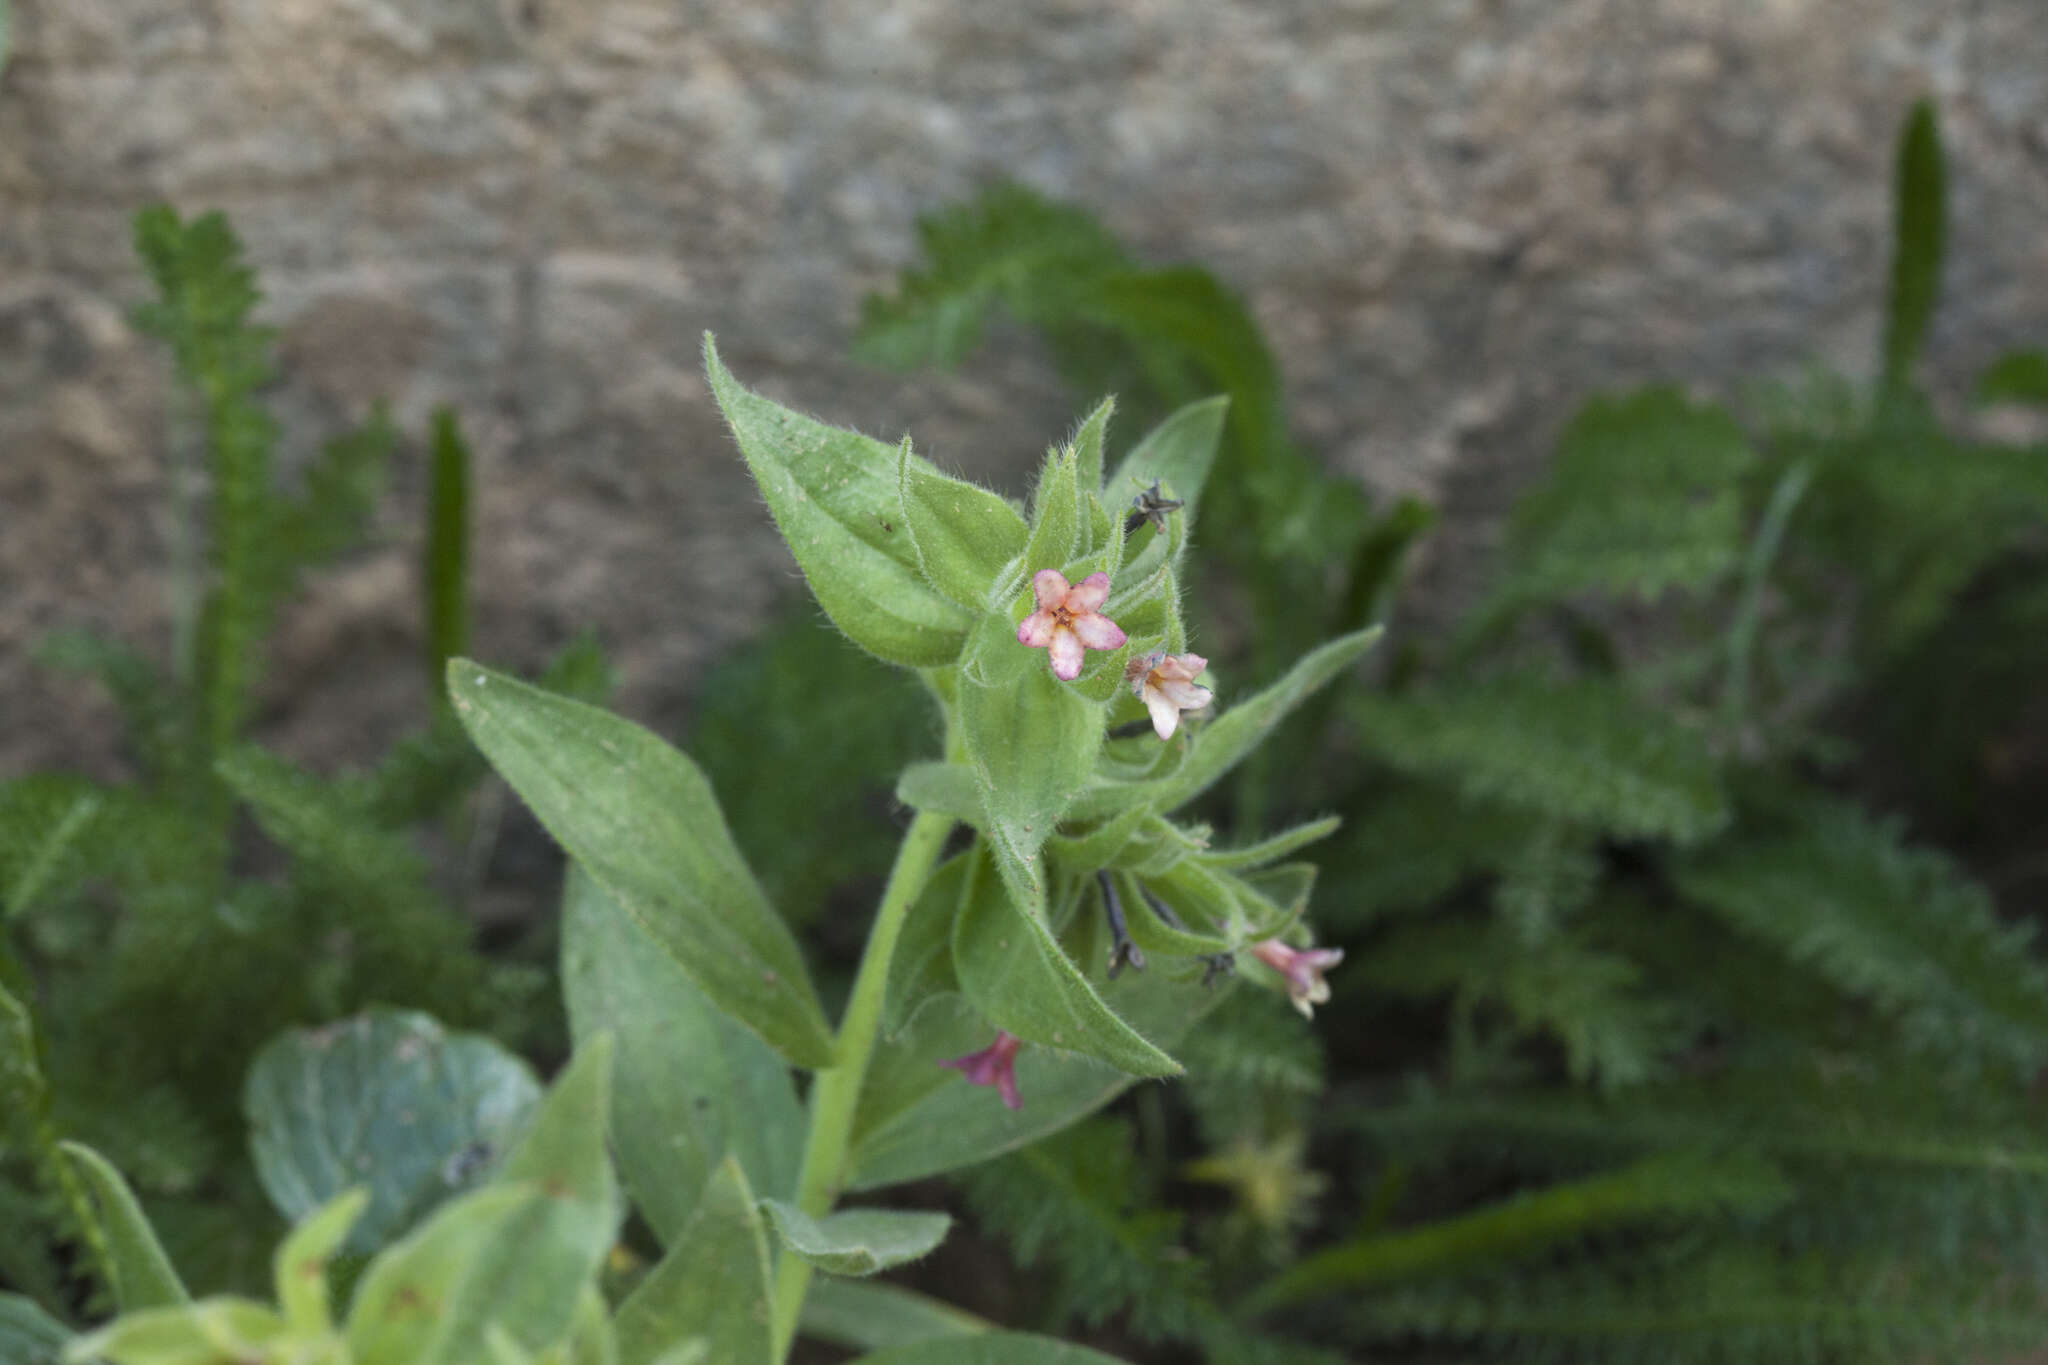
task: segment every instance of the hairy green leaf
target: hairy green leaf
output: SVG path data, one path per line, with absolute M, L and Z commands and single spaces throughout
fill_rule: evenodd
M 803 1335 L 854 1349 L 873 1350 L 941 1339 L 975 1335 L 991 1330 L 990 1323 L 940 1300 L 888 1283 L 870 1283 L 839 1279 L 815 1279 L 806 1296 L 800 1326 Z
M 768 1243 L 755 1201 L 739 1163 L 729 1157 L 715 1169 L 694 1204 L 696 1210 L 659 1265 L 620 1305 L 616 1320 L 620 1365 L 660 1365 L 664 1350 L 681 1338 L 700 1336 L 708 1347 L 706 1358 L 721 1365 L 774 1365 L 770 1327 Z
M 905 528 L 914 545 L 927 582 L 954 601 L 977 612 L 987 609 L 995 592 L 1006 586 L 997 580 L 1024 550 L 1029 531 L 1022 517 L 1009 502 L 993 492 L 943 474 L 922 461 L 912 459 L 907 439 L 901 450 L 899 477 Z
M 1049 1338 L 1004 1332 L 985 1334 L 968 1338 L 930 1340 L 892 1348 L 860 1357 L 854 1365 L 1116 1365 L 1115 1359 L 1095 1351 Z
M 1377 640 L 1381 629 L 1374 627 L 1327 642 L 1300 659 L 1283 677 L 1257 695 L 1232 705 L 1187 740 L 1191 747 L 1187 760 L 1167 777 L 1139 783 L 1097 783 L 1071 802 L 1066 813 L 1073 819 L 1102 818 L 1138 800 L 1160 812 L 1171 811 L 1201 794 L 1245 758 L 1292 711 L 1349 667 Z
M 755 1188 L 776 1195 L 793 1189 L 803 1140 L 804 1118 L 786 1063 L 757 1037 L 720 1012 L 637 923 L 580 868 L 570 867 L 563 894 L 562 978 L 572 1035 L 580 1042 L 609 1031 L 619 1048 L 610 1127 L 624 1181 L 641 1213 L 666 1245 L 674 1246 L 707 1179 L 728 1154 L 737 1158 Z
M 766 900 L 728 833 L 714 793 L 692 761 L 649 732 L 615 715 L 558 697 L 463 660 L 450 663 L 449 688 L 458 715 L 480 748 L 574 858 L 711 1000 L 795 1063 L 828 1066 L 833 1058 L 831 1038 L 794 936 Z
M 769 1199 L 761 1202 L 780 1239 L 793 1253 L 817 1268 L 834 1275 L 862 1277 L 920 1259 L 937 1248 L 949 1231 L 952 1220 L 947 1214 L 870 1209 L 845 1209 L 814 1219 L 787 1202 Z
M 889 662 L 915 667 L 944 665 L 956 659 L 972 618 L 967 611 L 928 586 L 904 520 L 898 450 L 871 439 L 813 421 L 743 388 L 722 365 L 711 337 L 706 334 L 705 359 L 711 387 L 780 529 L 826 614 L 856 643 Z
M 1181 1067 L 1131 1027 L 1104 1003 L 1055 938 L 1042 905 L 1027 905 L 1005 890 L 989 870 L 985 855 L 971 864 L 953 931 L 953 964 L 964 993 L 992 1024 L 1032 1043 L 1088 1055 L 1139 1077 L 1177 1075 Z

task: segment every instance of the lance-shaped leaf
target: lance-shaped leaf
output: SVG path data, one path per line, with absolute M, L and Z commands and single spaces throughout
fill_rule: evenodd
M 359 1188 L 342 1194 L 301 1221 L 280 1244 L 273 1261 L 273 1275 L 280 1308 L 292 1331 L 309 1336 L 324 1334 L 332 1329 L 328 1267 L 369 1203 L 369 1190 Z
M 1070 819 L 1100 818 L 1123 809 L 1133 800 L 1141 800 L 1160 812 L 1176 809 L 1208 788 L 1257 747 L 1266 735 L 1301 703 L 1352 665 L 1377 639 L 1382 630 L 1377 626 L 1331 640 L 1303 657 L 1277 682 L 1254 696 L 1230 706 L 1196 734 L 1187 760 L 1170 776 L 1142 783 L 1097 785 L 1078 795 L 1065 812 Z
M 1907 383 L 1938 300 L 1945 246 L 1946 172 L 1934 103 L 1923 97 L 1911 110 L 1897 146 L 1894 192 L 1894 247 L 1883 348 L 1885 385 L 1893 388 Z
M 1207 956 L 1231 952 L 1235 946 L 1228 938 L 1200 932 L 1192 928 L 1192 916 L 1175 911 L 1179 924 L 1170 923 L 1160 915 L 1149 898 L 1140 891 L 1142 883 L 1135 877 L 1120 875 L 1115 878 L 1131 938 L 1148 956 L 1155 958 Z M 1162 902 L 1173 908 L 1170 898 L 1162 897 Z
M 1203 862 L 1213 868 L 1247 869 L 1261 867 L 1333 834 L 1342 822 L 1339 816 L 1330 816 L 1301 824 L 1257 842 L 1235 848 L 1207 850 Z
M 1102 487 L 1106 429 L 1115 408 L 1115 396 L 1106 396 L 1082 423 L 1070 444 L 1075 457 L 1077 486 L 1085 494 L 1092 494 Z
M 1084 873 L 1116 865 L 1119 858 L 1132 843 L 1147 820 L 1153 818 L 1147 806 L 1135 804 L 1085 833 L 1072 836 L 1055 835 L 1048 843 L 1047 852 L 1066 866 Z
M 641 727 L 604 711 L 551 694 L 460 659 L 449 667 L 449 694 L 469 735 L 561 844 L 706 996 L 792 1061 L 815 1068 L 832 1064 L 832 1040 L 795 939 L 767 900 L 732 840 L 709 782 L 688 758 Z
M 802 1335 L 855 1349 L 876 1349 L 944 1338 L 977 1335 L 992 1330 L 989 1322 L 937 1299 L 887 1283 L 867 1283 L 834 1279 L 815 1280 L 807 1293 L 800 1321 Z
M 1071 451 L 1049 452 L 1033 494 L 1031 526 L 1023 566 L 1026 576 L 1044 569 L 1060 569 L 1074 559 L 1081 549 L 1082 519 L 1075 465 Z
M 988 1333 L 976 1336 L 930 1340 L 889 1349 L 859 1357 L 852 1365 L 1121 1365 L 1116 1359 L 1095 1351 L 1050 1338 L 1018 1333 Z
M 946 475 L 912 455 L 907 439 L 899 452 L 900 493 L 905 525 L 927 581 L 950 599 L 978 612 L 987 607 L 1004 571 L 1023 553 L 1029 530 L 1021 515 L 1001 495 Z
M 257 1174 L 273 1204 L 288 1219 L 301 1219 L 352 1187 L 365 1186 L 369 1201 L 347 1242 L 350 1251 L 365 1255 L 387 1244 L 440 1202 L 473 1184 L 518 1134 L 540 1098 L 541 1088 L 527 1064 L 486 1036 L 448 1032 L 434 1019 L 418 1012 L 378 1009 L 321 1028 L 286 1032 L 264 1047 L 244 1080 L 243 1102 Z
M 1042 901 L 1025 904 L 1009 893 L 989 873 L 985 856 L 971 862 L 953 930 L 953 963 L 964 994 L 991 1024 L 1031 1043 L 1088 1055 L 1135 1076 L 1178 1075 L 1180 1066 L 1110 1009 L 1061 947 L 1047 921 Z
M 942 1243 L 952 1223 L 949 1214 L 875 1209 L 844 1209 L 814 1220 L 792 1204 L 768 1199 L 761 1203 L 783 1244 L 801 1259 L 830 1274 L 863 1277 L 922 1258 Z
M 32 1017 L 24 1004 L 0 984 L 0 1144 L 31 1140 L 24 1130 L 33 1115 L 42 1112 L 48 1088 L 41 1068 Z
M 1165 418 L 1132 448 L 1105 485 L 1105 497 L 1115 506 L 1158 481 L 1163 495 L 1183 501 L 1186 506 L 1174 516 L 1192 520 L 1217 452 L 1229 406 L 1226 395 L 1187 404 Z
M 98 1153 L 84 1144 L 66 1141 L 58 1148 L 89 1191 L 107 1257 L 116 1302 L 124 1313 L 187 1303 L 189 1297 L 132 1191 L 118 1171 Z
M 776 522 L 825 612 L 849 638 L 885 660 L 915 668 L 953 662 L 973 617 L 927 583 L 904 519 L 898 450 L 886 444 L 812 420 L 743 388 L 723 366 L 708 333 L 703 352 L 711 387 Z
M 768 1245 L 754 1196 L 738 1163 L 729 1158 L 715 1170 L 695 1202 L 696 1211 L 663 1259 L 621 1304 L 615 1322 L 620 1365 L 657 1365 L 676 1342 L 698 1337 L 708 1347 L 704 1358 L 722 1365 L 772 1365 Z
M 519 1185 L 486 1187 L 445 1205 L 429 1221 L 376 1257 L 360 1281 L 348 1316 L 346 1335 L 352 1365 L 451 1365 L 483 1356 L 483 1325 L 476 1321 L 479 1297 L 488 1292 L 476 1282 L 494 1248 L 509 1246 L 548 1198 L 537 1186 Z
M 1015 1057 L 1015 1072 L 1023 1102 L 1019 1110 L 1008 1109 L 991 1089 L 967 1084 L 958 1073 L 939 1064 L 989 1045 L 992 1025 L 962 996 L 948 996 L 926 1007 L 902 1035 L 885 1039 L 875 1054 L 855 1123 L 849 1188 L 869 1189 L 917 1179 L 982 1162 L 1060 1130 L 1122 1094 L 1137 1078 L 1088 1056 L 1027 1045 Z M 1088 980 L 1138 1033 L 1166 1049 L 1177 1045 L 1235 987 L 1229 979 L 1204 988 L 1200 963 L 1162 962 L 1141 973 L 1126 973 L 1112 984 L 1103 977 L 1103 954 L 1090 954 Z
M 673 1245 L 706 1181 L 728 1154 L 736 1156 L 757 1188 L 779 1195 L 793 1188 L 803 1140 L 803 1113 L 786 1063 L 755 1036 L 721 1013 L 683 972 L 588 874 L 572 865 L 564 887 L 562 977 L 572 1034 L 579 1044 L 607 1031 L 617 1039 L 617 1082 L 613 1091 L 612 1137 L 625 1185 L 664 1245 Z

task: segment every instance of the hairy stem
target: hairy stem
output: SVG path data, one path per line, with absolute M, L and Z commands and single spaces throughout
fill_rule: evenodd
M 830 1211 L 839 1194 L 858 1102 L 879 1029 L 891 960 L 909 909 L 923 889 L 952 828 L 952 818 L 932 813 L 920 813 L 906 832 L 882 898 L 835 1042 L 836 1065 L 817 1074 L 812 1090 L 809 1127 L 795 1201 L 803 1212 L 818 1217 Z M 786 1359 L 811 1275 L 812 1266 L 785 1248 L 778 1255 L 772 1297 L 775 1358 Z

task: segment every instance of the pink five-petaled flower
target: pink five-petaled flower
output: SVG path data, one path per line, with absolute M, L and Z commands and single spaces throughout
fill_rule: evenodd
M 1110 650 L 1122 647 L 1127 639 L 1124 630 L 1098 612 L 1111 591 L 1109 574 L 1097 571 L 1072 586 L 1058 570 L 1044 569 L 1033 576 L 1032 586 L 1038 609 L 1021 622 L 1016 637 L 1026 646 L 1049 648 L 1052 673 L 1063 681 L 1073 681 L 1081 672 L 1085 649 Z
M 1262 962 L 1286 978 L 1290 997 L 1295 1007 L 1306 1017 L 1312 1017 L 1313 1005 L 1326 1002 L 1330 997 L 1330 989 L 1323 974 L 1342 961 L 1342 949 L 1296 949 L 1274 938 L 1252 945 L 1251 952 Z
M 1023 1040 L 1005 1031 L 998 1030 L 995 1040 L 988 1048 L 959 1057 L 941 1061 L 939 1065 L 960 1071 L 971 1084 L 997 1087 L 1005 1106 L 1012 1110 L 1020 1109 L 1022 1104 L 1014 1072 L 1014 1060 Z
M 1207 667 L 1206 659 L 1195 654 L 1171 655 L 1162 650 L 1131 660 L 1125 674 L 1134 694 L 1144 702 L 1150 713 L 1155 731 L 1162 740 L 1170 739 L 1177 728 L 1181 711 L 1202 709 L 1211 703 L 1213 695 L 1210 689 L 1196 685 L 1194 681 Z

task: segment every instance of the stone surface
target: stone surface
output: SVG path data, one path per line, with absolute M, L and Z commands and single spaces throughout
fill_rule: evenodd
M 956 376 L 878 377 L 845 358 L 860 298 L 911 258 L 915 217 L 1004 174 L 1092 207 L 1150 259 L 1202 259 L 1245 294 L 1274 339 L 1306 443 L 1380 492 L 1419 491 L 1448 503 L 1423 590 L 1454 597 L 1574 402 L 1594 389 L 1668 375 L 1710 387 L 1823 362 L 1866 373 L 1876 348 L 1892 133 L 1911 98 L 1937 96 L 1952 157 L 1952 263 L 1931 376 L 1949 394 L 2004 346 L 2048 339 L 2048 34 L 2033 0 L 1292 0 L 1282 4 L 897 1 L 859 7 L 626 0 L 15 0 L 18 54 L 0 80 L 0 715 L 0 767 L 114 764 L 104 703 L 29 666 L 26 644 L 58 624 L 92 623 L 163 648 L 165 361 L 123 321 L 144 287 L 128 250 L 129 215 L 150 199 L 228 210 L 261 268 L 287 374 L 276 396 L 297 457 L 381 395 L 415 434 L 438 402 L 459 405 L 480 451 L 478 650 L 527 667 L 584 624 L 597 627 L 623 671 L 625 709 L 672 728 L 703 660 L 745 634 L 793 574 L 709 402 L 696 361 L 701 331 L 716 330 L 735 373 L 791 403 L 887 437 L 908 429 L 937 458 L 1013 490 L 1083 406 L 1015 336 Z M 378 544 L 313 584 L 278 643 L 262 715 L 268 737 L 316 764 L 372 752 L 419 713 L 412 575 L 419 475 L 402 467 Z

